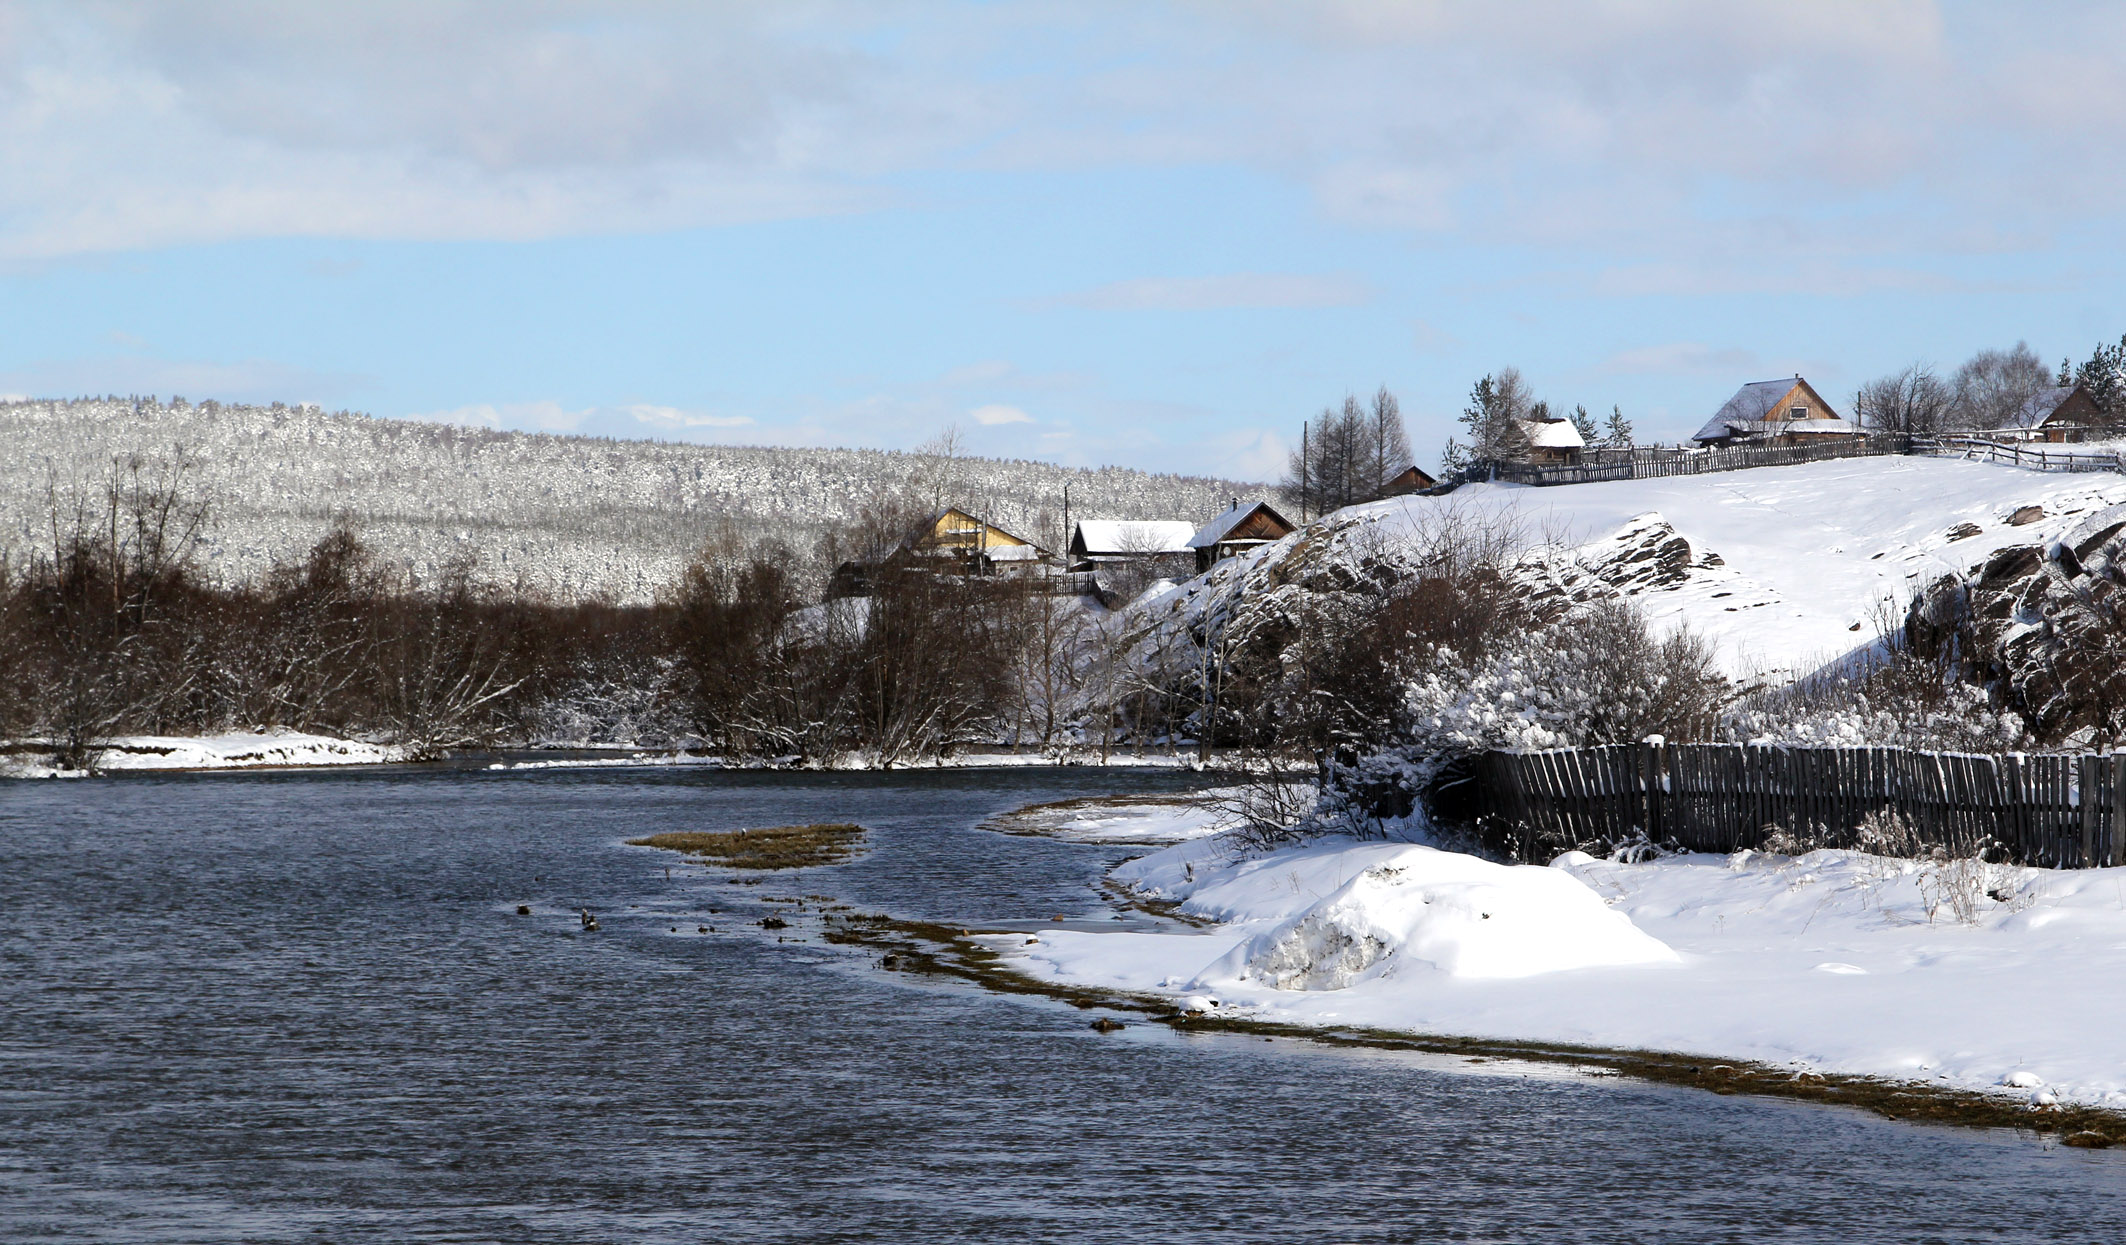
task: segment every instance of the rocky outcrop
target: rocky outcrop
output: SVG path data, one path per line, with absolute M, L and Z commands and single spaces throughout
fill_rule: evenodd
M 1965 676 L 1988 685 L 1997 704 L 2020 715 L 2035 738 L 2047 744 L 2093 733 L 2108 739 L 2126 722 L 2126 539 L 2126 506 L 2113 506 L 2088 517 L 2057 541 L 2000 548 L 1969 576 L 1943 576 L 1917 597 L 1906 619 L 1906 634 L 1915 652 L 1955 664 Z

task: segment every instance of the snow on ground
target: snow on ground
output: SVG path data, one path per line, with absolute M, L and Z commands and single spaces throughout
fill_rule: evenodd
M 1693 564 L 1684 583 L 1649 590 L 1636 598 L 1657 623 L 1684 624 L 1715 642 L 1727 667 L 1737 673 L 1806 673 L 1875 641 L 1877 608 L 1885 601 L 1900 618 L 1911 592 L 1941 575 L 1973 568 L 1998 548 L 2053 540 L 2096 509 L 2126 501 L 2126 475 L 2046 473 L 2000 464 L 1931 457 L 1869 457 L 1682 477 L 1547 487 L 1479 483 L 1440 497 L 1410 497 L 1354 508 L 1342 514 L 1378 517 L 1392 524 L 1422 524 L 1432 508 L 1517 518 L 1532 538 L 1547 536 L 1596 556 L 1620 532 L 1658 515 L 1692 544 Z M 2008 522 L 2019 508 L 2041 506 L 2045 517 L 2019 526 Z M 1964 523 L 1977 526 L 1977 534 L 1959 534 Z
M 261 732 L 232 732 L 198 737 L 130 736 L 114 738 L 96 760 L 98 769 L 110 771 L 184 770 L 262 767 L 380 764 L 404 760 L 402 748 L 291 731 Z
M 1673 1051 L 1894 1078 L 2126 1108 L 2126 993 L 2112 984 L 2126 979 L 2126 869 L 2056 871 L 1956 862 L 1935 865 L 1824 850 L 1801 857 L 1692 855 L 1627 865 L 1570 853 L 1550 867 L 1505 866 L 1413 844 L 1329 840 L 1252 856 L 1218 838 L 1193 840 L 1124 864 L 1114 876 L 1139 894 L 1218 924 L 1159 932 L 1043 930 L 1031 946 L 1016 936 L 997 940 L 1015 967 L 1036 977 L 1163 994 L 1271 1021 L 1373 1026 L 1470 1036 Z
M 1205 837 L 1233 827 L 1239 821 L 1235 813 L 1217 803 L 1226 789 L 1211 789 L 1189 796 L 1122 796 L 1074 800 L 1031 806 L 992 819 L 985 827 L 1005 833 L 1036 835 L 1072 841 L 1142 845 L 1165 845 Z
M 279 730 L 262 732 L 231 732 L 198 737 L 126 736 L 113 739 L 95 760 L 98 771 L 158 771 L 385 764 L 404 760 L 403 748 L 305 733 Z M 21 778 L 81 776 L 82 772 L 56 769 L 45 763 L 50 758 L 27 752 L 0 758 L 0 778 Z

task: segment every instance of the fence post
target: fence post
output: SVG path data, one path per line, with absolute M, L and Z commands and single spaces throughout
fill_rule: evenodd
M 2126 753 L 2113 752 L 2109 758 L 2111 785 L 2110 818 L 2105 838 L 2100 866 L 2109 867 L 2122 863 L 2122 858 L 2126 858 Z
M 2078 799 L 2081 828 L 2081 867 L 2093 867 L 2096 862 L 2096 842 L 2098 799 L 2098 756 L 2084 754 L 2077 758 Z
M 1641 746 L 1641 766 L 1645 795 L 1644 829 L 1649 840 L 1659 842 L 1662 825 L 1661 781 L 1663 770 L 1662 748 L 1663 737 L 1659 735 L 1648 736 Z

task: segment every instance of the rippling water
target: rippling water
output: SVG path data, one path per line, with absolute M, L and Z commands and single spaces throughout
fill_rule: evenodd
M 1103 906 L 1090 882 L 1120 851 L 975 831 L 982 815 L 1035 800 L 1177 782 L 1140 773 L 1022 771 L 843 776 L 559 771 L 220 776 L 0 785 L 0 1238 L 9 1241 L 1690 1241 L 2099 1241 L 2126 1235 L 2126 1160 L 2011 1136 L 1900 1125 L 1849 1112 L 1556 1075 L 1461 1071 L 1437 1061 L 1132 1028 L 1104 1038 L 1076 1010 L 910 981 L 832 947 L 775 941 L 732 911 L 734 888 L 619 839 L 660 830 L 854 819 L 875 831 L 866 858 L 758 890 L 834 894 L 869 909 L 966 921 L 1094 914 Z M 598 910 L 604 931 L 584 934 L 573 912 Z

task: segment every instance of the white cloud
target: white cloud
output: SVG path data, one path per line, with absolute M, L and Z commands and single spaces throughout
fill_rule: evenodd
M 551 399 L 527 403 L 489 404 L 483 403 L 424 413 L 409 413 L 405 418 L 483 427 L 558 432 L 574 432 L 595 409 L 587 408 L 571 411 Z
M 1244 274 L 1172 278 L 1140 278 L 1119 281 L 1042 301 L 1048 304 L 1119 310 L 1200 310 L 1254 308 L 1304 308 L 1355 305 L 1371 298 L 1371 290 L 1358 279 L 1344 275 Z
M 1365 227 L 1487 243 L 1604 247 L 1692 265 L 1741 222 L 1764 226 L 1747 256 L 1766 271 L 1803 257 L 1837 269 L 1859 248 L 1964 250 L 2109 220 L 2126 183 L 2126 11 L 2103 5 L 1938 6 L 1925 0 L 1745 0 L 1719 5 L 1567 2 L 1467 5 L 1338 0 L 1309 5 L 1054 6 L 676 5 L 623 1 L 485 5 L 409 1 L 358 5 L 26 3 L 0 8 L 0 252 L 17 259 L 265 236 L 515 239 L 694 227 L 867 210 L 900 202 L 924 173 L 1233 165 L 1304 188 L 1324 214 Z M 1092 305 L 1164 308 L 1338 305 L 1364 297 L 1347 277 L 1214 277 L 1123 282 L 1088 293 Z
M 973 409 L 968 413 L 979 425 L 992 426 L 1034 422 L 1033 417 L 1019 408 L 1001 404 L 988 404 Z
M 717 415 L 685 411 L 675 407 L 643 404 L 634 404 L 621 409 L 640 423 L 671 429 L 710 428 L 732 428 L 752 425 L 755 421 L 748 415 Z
M 1204 448 L 1208 453 L 1201 466 L 1193 469 L 1204 474 L 1239 480 L 1271 481 L 1277 479 L 1288 466 L 1292 448 L 1276 430 L 1243 428 L 1213 434 Z

